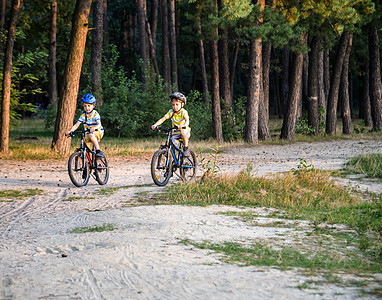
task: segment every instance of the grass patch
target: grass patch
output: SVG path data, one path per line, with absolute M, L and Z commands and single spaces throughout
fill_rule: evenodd
M 80 233 L 95 232 L 112 231 L 118 228 L 117 227 L 115 224 L 107 223 L 105 223 L 99 226 L 95 225 L 93 226 L 77 227 L 71 230 L 70 233 Z
M 97 195 L 108 196 L 109 196 L 113 194 L 119 190 L 122 189 L 126 189 L 130 188 L 139 187 L 151 186 L 154 184 L 138 184 L 136 185 L 130 185 L 118 187 L 105 188 L 97 189 L 96 192 Z
M 23 198 L 30 197 L 43 194 L 43 190 L 37 189 L 28 189 L 24 190 L 4 190 L 0 191 L 0 202 L 11 202 L 15 199 L 19 199 Z
M 358 247 L 371 261 L 382 261 L 382 195 L 378 195 L 366 201 L 350 193 L 347 189 L 337 186 L 330 178 L 330 172 L 314 169 L 301 168 L 297 170 L 292 170 L 284 174 L 277 174 L 267 178 L 254 177 L 246 170 L 234 176 L 215 176 L 199 182 L 192 182 L 188 184 L 178 184 L 167 187 L 163 194 L 156 195 L 162 203 L 189 205 L 227 205 L 274 208 L 283 212 L 282 217 L 295 220 L 309 220 L 317 231 L 322 224 L 343 224 L 356 231 Z M 350 244 L 355 244 L 350 235 L 342 237 Z M 243 216 L 250 221 L 251 215 Z M 274 212 L 275 216 L 280 217 L 280 213 Z
M 283 269 L 292 267 L 296 268 L 334 270 L 363 271 L 380 272 L 382 265 L 379 263 L 371 263 L 367 260 L 362 260 L 356 257 L 340 255 L 334 255 L 326 251 L 310 253 L 303 253 L 291 247 L 287 247 L 277 250 L 263 243 L 253 243 L 249 246 L 244 246 L 238 243 L 229 242 L 217 243 L 206 242 L 199 243 L 188 240 L 183 240 L 181 244 L 188 245 L 192 245 L 200 249 L 208 249 L 224 255 L 224 261 L 237 264 L 241 266 L 275 266 Z
M 362 174 L 368 177 L 373 178 L 377 178 L 382 181 L 382 153 L 376 153 L 374 154 L 363 154 L 355 157 L 349 160 L 346 164 L 346 168 L 342 171 L 347 174 Z

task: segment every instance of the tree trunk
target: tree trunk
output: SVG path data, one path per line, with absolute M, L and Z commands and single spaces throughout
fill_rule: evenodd
M 165 83 L 169 85 L 171 84 L 171 78 L 170 67 L 171 63 L 170 60 L 169 47 L 168 34 L 169 36 L 168 27 L 168 15 L 167 0 L 162 0 L 161 4 L 161 8 L 162 14 L 161 13 L 162 29 L 162 75 Z
M 151 30 L 152 38 L 153 45 L 156 45 L 157 30 L 158 18 L 158 0 L 152 0 L 151 18 L 150 25 Z M 156 53 L 156 49 L 155 48 L 154 53 Z
M 107 1 L 109 0 L 104 0 L 103 3 L 103 11 L 104 15 L 103 20 L 103 35 L 104 33 L 103 42 L 104 46 L 108 46 L 109 44 L 109 36 L 108 25 L 107 10 L 107 6 L 108 8 Z
M 49 55 L 48 59 L 49 63 L 49 85 L 48 89 L 49 97 L 49 102 L 52 107 L 57 108 L 58 102 L 57 74 L 56 67 L 56 54 L 57 44 L 56 40 L 57 34 L 57 0 L 51 0 L 51 10 L 50 27 L 49 50 Z
M 213 136 L 218 142 L 222 142 L 223 140 L 222 122 L 221 117 L 220 97 L 219 86 L 219 63 L 218 46 L 218 42 L 219 41 L 215 40 L 211 42 L 211 60 L 212 66 L 211 70 L 212 74 L 211 73 L 212 96 L 212 116 Z
M 262 69 L 262 51 L 261 40 L 257 39 L 258 40 L 251 40 L 250 44 L 249 67 L 249 73 L 248 94 L 246 108 L 245 133 L 245 141 L 249 143 L 257 143 L 258 141 L 259 105 L 261 100 L 261 96 L 262 90 L 261 91 Z
M 12 7 L 10 23 L 7 38 L 6 48 L 4 60 L 3 79 L 2 92 L 1 115 L 1 125 L 0 148 L 0 152 L 6 155 L 9 151 L 9 135 L 10 113 L 11 82 L 12 63 L 14 43 L 15 39 L 16 31 L 16 26 L 19 15 L 21 9 L 23 4 L 23 0 L 12 0 Z
M 347 48 L 345 54 L 342 71 L 341 78 L 342 105 L 342 116 L 343 130 L 343 134 L 350 135 L 352 134 L 352 124 L 350 104 L 349 87 L 349 64 L 350 54 L 352 46 L 352 34 L 350 31 L 349 38 Z
M 203 93 L 204 104 L 208 106 L 209 99 L 209 95 L 208 84 L 206 66 L 205 60 L 204 43 L 202 38 L 201 40 L 201 23 L 200 18 L 198 18 L 197 23 L 197 32 L 199 36 L 198 40 L 199 52 L 199 56 L 202 79 Z
M 234 82 L 236 70 L 237 61 L 239 50 L 240 45 L 239 41 L 236 41 L 235 44 L 234 49 L 231 66 L 230 83 L 231 99 L 233 99 L 233 98 L 234 92 L 233 94 L 234 86 Z
M 370 91 L 371 109 L 371 113 L 373 121 L 373 130 L 382 130 L 382 85 L 381 81 L 380 60 L 379 42 L 378 35 L 378 30 L 376 26 L 371 26 L 369 33 L 369 49 L 370 65 L 369 69 L 370 75 Z
M 271 46 L 270 42 L 262 44 L 262 77 L 261 88 L 262 92 L 259 104 L 259 129 L 258 127 L 259 135 L 260 140 L 266 140 L 270 138 L 269 125 L 269 80 L 271 57 Z
M 298 102 L 301 96 L 302 88 L 301 90 L 302 81 L 302 77 L 304 58 L 304 53 L 296 53 L 294 59 L 292 69 L 290 90 L 288 96 L 288 104 L 286 108 L 285 107 L 285 112 L 282 129 L 280 138 L 287 140 L 292 140 L 295 134 L 298 110 Z M 305 31 L 302 35 L 301 43 L 306 43 L 307 38 L 307 34 Z
M 330 81 L 330 52 L 331 51 L 327 50 L 323 52 L 324 70 L 324 80 L 325 98 L 325 109 L 326 107 L 325 115 L 327 115 L 327 109 L 329 94 L 331 82 Z
M 319 134 L 319 127 L 318 104 L 319 91 L 318 82 L 318 70 L 319 54 L 321 50 L 321 41 L 319 37 L 314 37 L 312 41 L 311 51 L 309 56 L 308 87 L 308 125 L 314 129 L 314 134 L 317 135 Z
M 65 132 L 71 128 L 73 124 L 73 120 L 75 113 L 80 78 L 88 29 L 88 18 L 92 0 L 77 0 L 74 12 L 72 24 L 71 36 L 69 45 L 67 61 L 64 76 L 64 87 L 62 99 L 59 103 L 58 114 L 57 114 L 55 130 L 52 145 L 53 150 L 65 155 L 70 151 L 70 140 L 65 137 Z
M 153 41 L 153 38 L 149 21 L 146 18 L 146 27 L 149 44 L 150 54 L 153 67 L 158 79 L 159 79 L 159 70 L 156 57 L 156 52 L 155 45 Z
M 287 107 L 289 90 L 289 76 L 290 56 L 290 50 L 286 47 L 283 48 L 282 57 L 282 85 L 281 83 L 282 92 L 283 114 L 285 114 L 285 111 Z
M 341 36 L 337 51 L 336 59 L 331 79 L 331 82 L 328 99 L 328 107 L 326 123 L 326 134 L 336 134 L 337 113 L 338 97 L 339 93 L 339 89 L 344 58 L 348 43 L 349 37 L 349 32 L 344 32 Z
M 229 110 L 232 106 L 232 102 L 230 88 L 230 79 L 229 62 L 229 58 L 228 35 L 228 30 L 227 25 L 222 31 L 222 37 L 219 41 L 220 45 L 220 52 L 219 50 L 220 58 L 219 64 L 220 68 L 220 78 L 221 86 L 220 84 L 222 98 L 224 99 L 224 110 Z
M 319 123 L 322 121 L 326 119 L 326 102 L 325 85 L 324 80 L 325 82 L 324 71 L 324 52 L 322 48 L 319 53 L 318 66 L 318 105 Z
M 6 13 L 7 0 L 1 0 L 1 9 L 0 26 L 0 30 L 2 31 L 4 29 Z
M 102 75 L 101 71 L 102 61 L 103 34 L 103 19 L 104 15 L 103 10 L 103 0 L 94 0 L 93 11 L 93 21 L 92 42 L 90 62 L 91 83 L 92 91 L 97 100 L 97 105 L 102 105 L 103 101 L 102 88 Z
M 175 7 L 175 0 L 169 0 L 170 8 L 170 38 L 171 68 L 172 84 L 176 90 L 178 90 L 178 86 L 177 57 L 177 53 L 176 48 L 177 50 L 176 37 L 176 28 Z
M 363 85 L 360 100 L 360 112 L 362 112 L 360 116 L 364 121 L 365 125 L 366 126 L 370 127 L 373 125 L 371 113 L 371 105 L 370 101 L 369 84 L 370 80 L 369 69 L 369 64 L 368 60 L 366 64 L 365 62 L 365 73 L 362 78 Z
M 146 0 L 138 0 L 138 21 L 139 33 L 140 51 L 141 57 L 143 61 L 143 65 L 144 71 L 142 75 L 142 79 L 145 83 L 144 73 L 148 70 L 149 60 L 149 50 L 146 32 Z

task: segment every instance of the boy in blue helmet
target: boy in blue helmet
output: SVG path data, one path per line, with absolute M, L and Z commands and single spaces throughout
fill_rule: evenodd
M 170 100 L 172 105 L 172 109 L 170 109 L 166 115 L 160 119 L 153 125 L 151 127 L 153 130 L 167 119 L 171 119 L 173 128 L 174 127 L 178 129 L 174 131 L 172 138 L 176 140 L 176 139 L 183 138 L 184 144 L 184 156 L 189 156 L 190 154 L 188 147 L 188 142 L 190 137 L 189 116 L 187 111 L 183 107 L 186 103 L 186 98 L 183 94 L 179 92 L 175 92 L 170 96 Z
M 96 98 L 90 94 L 85 94 L 81 100 L 83 103 L 84 113 L 82 113 L 77 122 L 66 134 L 68 136 L 79 127 L 82 122 L 86 131 L 89 129 L 89 132 L 86 137 L 85 142 L 87 143 L 92 142 L 96 150 L 96 157 L 103 157 L 102 151 L 100 151 L 99 142 L 102 138 L 104 134 L 104 130 L 101 124 L 100 114 L 94 109 L 96 102 Z

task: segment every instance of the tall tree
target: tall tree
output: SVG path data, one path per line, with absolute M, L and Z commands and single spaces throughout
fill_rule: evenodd
M 161 7 L 162 37 L 162 76 L 164 80 L 164 82 L 170 85 L 171 84 L 170 57 L 169 43 L 168 36 L 169 35 L 168 30 L 168 13 L 167 0 L 161 0 Z
M 230 109 L 232 105 L 232 102 L 230 88 L 230 81 L 229 58 L 229 45 L 228 26 L 226 26 L 221 30 L 221 38 L 219 41 L 220 48 L 219 46 L 220 60 L 219 59 L 220 72 L 220 86 L 222 98 L 224 99 L 224 109 Z
M 298 103 L 301 96 L 302 75 L 303 69 L 304 54 L 300 52 L 294 54 L 292 69 L 290 90 L 288 94 L 288 103 L 285 111 L 281 134 L 280 139 L 291 140 L 294 138 L 296 126 L 298 111 Z M 305 45 L 307 38 L 307 33 L 303 31 L 300 43 Z
M 147 13 L 146 8 L 146 0 L 138 0 L 138 19 L 139 35 L 140 51 L 141 57 L 143 61 L 143 66 L 146 71 L 148 69 L 149 59 L 149 50 L 146 31 L 146 17 Z M 142 79 L 144 82 L 144 74 L 142 74 Z
M 54 135 L 52 142 L 52 148 L 53 150 L 62 154 L 67 154 L 70 149 L 70 140 L 65 137 L 65 132 L 72 126 L 77 102 L 77 96 L 79 88 L 79 84 L 86 42 L 86 38 L 88 31 L 88 20 L 92 0 L 77 0 L 73 16 L 71 35 L 68 52 L 67 60 L 65 69 L 62 99 L 59 104 Z
M 341 103 L 342 109 L 342 114 L 343 134 L 352 135 L 352 123 L 350 103 L 349 88 L 349 64 L 350 54 L 352 46 L 352 38 L 353 34 L 350 31 L 349 38 L 347 48 L 345 54 L 342 72 L 341 77 L 341 87 L 342 99 Z
M 170 14 L 170 49 L 171 57 L 170 55 L 171 61 L 171 70 L 172 84 L 177 91 L 178 89 L 178 73 L 177 52 L 176 31 L 176 19 L 175 4 L 175 0 L 169 0 Z
M 379 42 L 378 35 L 378 30 L 376 26 L 372 25 L 369 32 L 369 49 L 370 65 L 369 69 L 370 81 L 370 91 L 371 109 L 371 113 L 373 121 L 373 130 L 382 130 L 382 85 L 381 81 L 380 60 Z
M 19 15 L 21 9 L 23 4 L 23 0 L 13 0 L 11 13 L 10 24 L 7 37 L 6 49 L 5 53 L 3 73 L 2 95 L 1 112 L 1 125 L 0 148 L 0 152 L 6 154 L 9 152 L 9 135 L 10 113 L 11 84 L 12 61 L 13 55 L 13 51 L 15 39 L 16 31 L 16 26 Z
M 56 65 L 56 60 L 57 38 L 57 0 L 52 0 L 51 3 L 50 31 L 49 44 L 49 87 L 48 91 L 49 95 L 49 102 L 53 108 L 57 108 L 58 102 L 57 74 Z
M 202 35 L 201 26 L 201 21 L 199 16 L 196 23 L 197 27 L 197 32 L 199 36 L 198 40 L 199 54 L 199 59 L 201 71 L 202 78 L 202 82 L 203 94 L 204 104 L 207 105 L 209 101 L 209 95 L 208 84 L 206 67 L 205 56 L 204 46 L 204 42 L 201 36 Z
M 223 142 L 223 136 L 221 115 L 219 83 L 219 64 L 218 41 L 218 29 L 216 26 L 215 31 L 214 38 L 211 42 L 211 78 L 212 100 L 212 111 L 213 133 L 213 137 L 219 142 Z M 214 5 L 216 17 L 218 14 L 218 9 L 217 0 L 214 0 Z
M 103 100 L 102 89 L 102 75 L 101 71 L 102 65 L 102 58 L 103 36 L 103 19 L 104 15 L 103 8 L 103 0 L 94 0 L 93 11 L 93 22 L 92 39 L 91 52 L 90 63 L 91 83 L 92 91 L 96 98 L 99 105 L 102 105 Z
M 337 110 L 339 90 L 342 70 L 343 66 L 344 59 L 350 35 L 350 31 L 345 31 L 341 36 L 339 44 L 337 50 L 336 58 L 332 73 L 331 82 L 328 99 L 328 106 L 326 124 L 326 134 L 336 134 L 337 114 Z
M 319 130 L 318 102 L 319 97 L 318 74 L 319 54 L 321 50 L 321 39 L 318 37 L 313 37 L 312 41 L 311 50 L 309 58 L 308 84 L 308 123 L 314 130 L 314 134 L 318 136 Z

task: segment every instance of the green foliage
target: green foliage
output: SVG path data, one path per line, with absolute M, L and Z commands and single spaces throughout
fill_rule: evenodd
M 376 153 L 374 154 L 364 154 L 355 157 L 349 160 L 346 164 L 345 172 L 353 174 L 363 174 L 369 177 L 382 179 L 382 153 Z
M 11 202 L 15 199 L 18 199 L 40 195 L 44 192 L 43 191 L 39 189 L 27 189 L 25 190 L 4 190 L 0 191 L 0 202 Z
M 246 97 L 241 97 L 235 100 L 233 107 L 227 108 L 222 110 L 222 120 L 223 136 L 225 141 L 231 141 L 242 140 L 244 133 L 245 128 L 246 108 L 246 101 L 247 101 Z
M 203 179 L 206 179 L 217 174 L 220 170 L 220 168 L 217 163 L 217 160 L 218 154 L 222 152 L 218 150 L 220 146 L 219 146 L 217 143 L 216 147 L 211 149 L 213 153 L 207 153 L 207 156 L 202 153 L 200 153 L 200 157 L 201 157 L 200 163 L 202 168 L 203 176 L 202 174 Z

